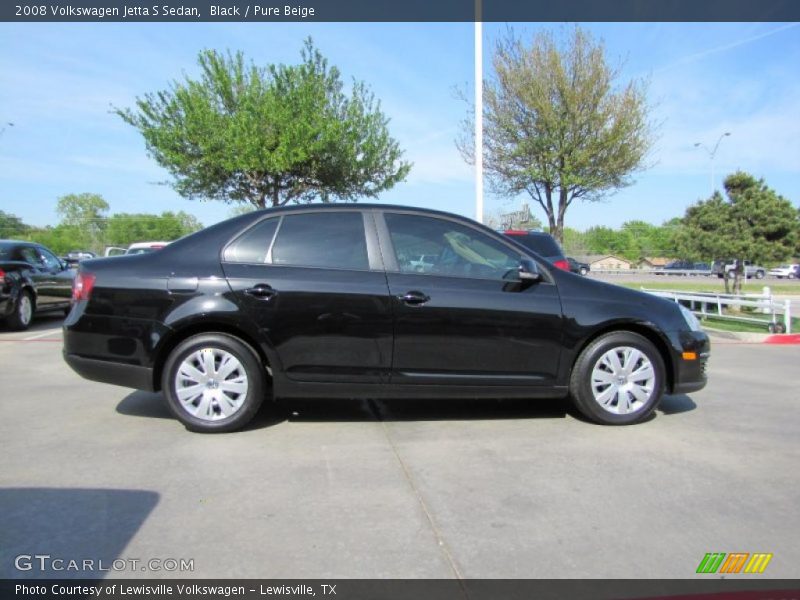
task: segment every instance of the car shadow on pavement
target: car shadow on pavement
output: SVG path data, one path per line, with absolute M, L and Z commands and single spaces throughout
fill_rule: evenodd
M 265 402 L 258 414 L 243 430 L 252 430 L 266 428 L 282 422 L 319 422 L 434 421 L 536 419 L 563 419 L 568 415 L 575 419 L 588 422 L 572 405 L 569 399 L 382 399 L 281 399 L 274 403 Z M 136 391 L 123 398 L 116 407 L 117 412 L 125 416 L 173 419 L 162 394 Z M 686 395 L 664 396 L 657 411 L 667 416 L 692 411 L 697 405 Z
M 670 395 L 664 396 L 656 410 L 665 415 L 675 415 L 695 410 L 697 407 L 696 403 L 688 396 L 684 394 L 680 394 L 678 395 Z
M 284 401 L 279 404 L 287 411 L 287 418 L 290 422 L 315 421 L 421 421 L 500 420 L 544 418 L 564 418 L 567 413 L 567 401 L 559 399 L 357 399 L 350 400 L 305 399 L 301 400 Z
M 102 578 L 122 564 L 118 561 L 122 552 L 159 502 L 159 494 L 152 491 L 121 489 L 63 488 L 0 488 L 0 530 L 2 537 L 0 548 L 0 579 L 33 578 Z M 93 560 L 91 570 L 84 570 L 84 560 Z M 35 558 L 36 555 L 50 555 L 47 559 Z M 126 559 L 126 571 L 131 568 Z

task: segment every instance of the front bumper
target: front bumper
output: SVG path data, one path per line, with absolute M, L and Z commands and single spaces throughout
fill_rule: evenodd
M 706 367 L 710 354 L 710 341 L 708 335 L 701 331 L 680 331 L 670 336 L 673 347 L 673 378 L 670 393 L 675 394 L 689 393 L 701 390 L 707 385 Z M 684 353 L 694 354 L 695 358 L 691 359 L 684 359 Z

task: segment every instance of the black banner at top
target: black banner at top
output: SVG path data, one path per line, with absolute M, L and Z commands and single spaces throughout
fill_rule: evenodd
M 200 22 L 415 22 L 466 22 L 478 20 L 488 22 L 605 22 L 638 21 L 736 22 L 751 21 L 775 22 L 800 21 L 800 1 L 796 0 L 226 0 L 11 0 L 0 4 L 0 21 L 15 22 L 163 22 L 167 21 Z

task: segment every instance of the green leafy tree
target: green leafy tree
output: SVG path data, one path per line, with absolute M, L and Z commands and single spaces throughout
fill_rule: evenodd
M 588 229 L 584 234 L 584 241 L 591 254 L 612 254 L 633 260 L 639 258 L 638 253 L 638 249 L 634 237 L 629 231 L 621 230 L 615 230 L 607 227 L 599 226 Z
M 0 239 L 5 238 L 16 238 L 24 235 L 29 231 L 30 227 L 25 224 L 20 218 L 13 214 L 0 210 Z
M 586 255 L 591 253 L 585 237 L 584 233 L 569 227 L 564 227 L 562 234 L 562 244 L 565 254 L 569 256 L 577 256 Z
M 100 194 L 86 193 L 70 194 L 60 197 L 57 202 L 56 211 L 61 220 L 60 224 L 72 228 L 67 237 L 74 240 L 75 246 L 69 250 L 82 249 L 91 249 L 95 251 L 101 250 L 109 206 Z
M 740 293 L 743 274 L 743 260 L 759 263 L 767 263 L 785 260 L 795 252 L 800 234 L 800 219 L 798 211 L 789 200 L 785 199 L 767 186 L 764 181 L 744 172 L 739 171 L 728 176 L 723 185 L 727 198 L 716 192 L 709 199 L 697 202 L 687 209 L 679 236 L 681 245 L 695 257 L 725 261 L 736 260 L 739 267 L 733 270 L 733 286 L 729 286 L 729 277 L 725 278 L 726 292 Z
M 25 234 L 25 239 L 42 244 L 57 254 L 62 255 L 77 249 L 99 252 L 102 248 L 91 245 L 84 230 L 80 226 L 61 224 L 54 227 L 32 228 Z
M 619 68 L 607 63 L 603 44 L 594 40 L 589 34 L 577 26 L 563 44 L 559 44 L 552 33 L 537 33 L 528 47 L 512 33 L 498 42 L 493 58 L 494 78 L 484 83 L 484 165 L 492 191 L 504 196 L 527 194 L 542 207 L 548 219 L 550 232 L 562 242 L 566 212 L 575 200 L 597 201 L 612 191 L 630 184 L 632 173 L 640 169 L 652 144 L 653 135 L 644 81 L 619 82 Z M 471 122 L 467 119 L 457 144 L 467 161 L 474 161 Z
M 182 211 L 177 213 L 165 212 L 160 215 L 148 214 L 116 213 L 109 218 L 106 233 L 106 244 L 125 246 L 135 242 L 146 241 L 172 241 L 190 233 L 200 230 L 203 226 L 192 216 Z
M 345 92 L 339 70 L 327 61 L 308 38 L 299 65 L 270 65 L 265 68 L 246 63 L 242 53 L 223 55 L 211 50 L 199 53 L 200 78 L 173 82 L 169 89 L 137 98 L 136 110 L 115 110 L 120 117 L 140 131 L 151 155 L 174 176 L 173 187 L 187 198 L 208 198 L 231 202 L 246 202 L 260 208 L 307 201 L 354 201 L 363 196 L 374 197 L 406 178 L 411 165 L 403 161 L 399 145 L 388 133 L 388 119 L 382 112 L 379 103 L 363 82 L 354 82 L 349 94 Z

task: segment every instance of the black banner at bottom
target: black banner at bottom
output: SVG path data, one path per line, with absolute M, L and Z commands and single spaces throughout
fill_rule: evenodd
M 0 598 L 43 598 L 61 600 L 120 598 L 132 600 L 139 598 L 157 599 L 224 598 L 303 600 L 311 599 L 356 600 L 457 600 L 554 600 L 558 599 L 581 600 L 800 600 L 800 580 L 774 580 L 749 578 L 745 579 L 639 580 L 348 580 L 344 579 L 274 580 L 245 579 L 195 580 L 157 580 L 153 579 L 85 580 L 76 579 L 0 580 Z

